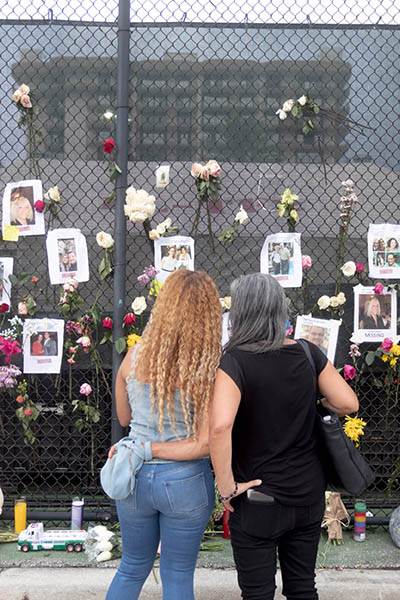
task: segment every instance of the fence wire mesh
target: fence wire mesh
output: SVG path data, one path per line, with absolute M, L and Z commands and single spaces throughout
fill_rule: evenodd
M 190 173 L 191 162 L 215 158 L 222 166 L 220 199 L 209 206 L 216 253 L 210 253 L 206 215 L 202 214 L 195 246 L 195 267 L 209 272 L 215 279 L 222 296 L 229 295 L 229 283 L 238 275 L 259 270 L 261 249 L 266 235 L 287 229 L 277 212 L 276 206 L 286 186 L 299 196 L 297 232 L 301 233 L 302 254 L 311 256 L 314 264 L 308 275 L 308 296 L 288 288 L 293 305 L 306 315 L 322 294 L 333 295 L 336 290 L 341 181 L 352 178 L 359 201 L 349 228 L 345 259 L 367 264 L 367 234 L 369 223 L 396 222 L 400 187 L 399 108 L 400 75 L 399 70 L 400 20 L 395 1 L 371 2 L 317 1 L 239 3 L 131 2 L 130 51 L 130 102 L 128 184 L 156 193 L 155 225 L 169 216 L 182 235 L 191 233 L 197 205 L 196 187 Z M 107 202 L 114 185 L 109 181 L 103 146 L 104 139 L 115 136 L 116 112 L 118 6 L 116 2 L 6 2 L 0 2 L 0 54 L 1 114 L 0 175 L 3 189 L 8 182 L 32 179 L 26 130 L 17 127 L 18 111 L 10 97 L 21 83 L 28 84 L 41 111 L 35 118 L 41 133 L 37 159 L 44 191 L 58 184 L 65 200 L 59 211 L 60 221 L 46 226 L 79 228 L 87 239 L 91 279 L 78 288 L 85 302 L 82 315 L 97 297 L 102 316 L 112 313 L 113 284 L 103 285 L 97 271 L 104 252 L 95 242 L 98 231 L 114 232 L 114 208 Z M 15 397 L 1 390 L 0 481 L 10 508 L 15 495 L 28 495 L 31 508 L 65 507 L 73 494 L 80 493 L 94 507 L 110 506 L 99 487 L 98 476 L 110 439 L 111 398 L 94 364 L 84 357 L 70 370 L 64 356 L 61 375 L 28 375 L 29 394 L 39 406 L 39 416 L 33 425 L 36 442 L 24 445 L 24 430 L 15 415 Z M 360 415 L 368 424 L 360 447 L 378 476 L 366 495 L 377 516 L 399 501 L 399 409 L 390 398 L 390 417 L 386 423 L 386 396 L 378 386 L 385 376 L 375 365 L 365 371 L 359 387 Z M 49 285 L 44 236 L 25 236 L 16 243 L 4 241 L 0 255 L 14 258 L 14 274 L 28 273 L 40 279 L 36 284 L 30 281 L 12 289 L 12 309 L 26 294 L 34 294 L 38 316 L 58 317 L 59 287 Z M 127 222 L 127 308 L 135 296 L 144 293 L 136 279 L 154 258 L 141 226 Z M 298 98 L 307 91 L 317 104 L 348 118 L 344 123 L 316 117 L 314 131 L 304 136 L 299 120 L 279 120 L 276 112 L 287 98 Z M 101 419 L 94 426 L 94 455 L 91 436 L 76 430 L 72 401 L 79 396 L 79 385 L 85 381 L 92 383 Z M 343 279 L 340 286 L 346 297 L 336 356 L 337 367 L 348 362 L 349 339 L 353 329 L 353 286 Z M 251 219 L 230 245 L 217 241 L 220 230 L 230 226 L 241 204 Z M 171 180 L 167 188 L 155 189 L 155 169 L 162 164 L 171 165 Z M 101 347 L 101 359 L 106 379 L 111 382 L 111 355 L 109 349 Z M 356 129 L 353 122 L 361 123 L 373 129 Z

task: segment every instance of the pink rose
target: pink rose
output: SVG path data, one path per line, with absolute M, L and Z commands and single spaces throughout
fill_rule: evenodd
M 350 187 L 354 186 L 354 182 L 350 179 L 343 181 L 342 184 L 344 187 Z
M 364 270 L 364 265 L 361 263 L 357 262 L 355 263 L 356 269 L 356 273 L 362 273 Z
M 209 167 L 203 167 L 200 176 L 200 178 L 205 181 L 209 181 L 209 178 L 210 172 L 208 168 Z
M 17 103 L 20 101 L 22 94 L 22 92 L 18 89 L 13 93 L 12 100 Z
M 81 345 L 84 349 L 87 348 L 89 348 L 91 345 L 91 341 L 89 337 L 90 336 L 83 336 L 79 338 L 78 338 L 76 342 L 76 343 Z
M 17 91 L 19 91 L 21 95 L 29 95 L 30 91 L 30 87 L 25 84 L 21 84 Z
M 211 160 L 206 164 L 206 168 L 208 168 L 209 172 L 210 175 L 214 177 L 218 177 L 222 171 L 222 170 L 219 164 L 215 160 Z
M 27 303 L 24 301 L 22 301 L 18 303 L 18 315 L 23 316 L 27 315 L 28 313 Z
M 391 350 L 393 343 L 389 338 L 385 338 L 382 343 L 381 346 L 382 350 L 386 352 Z
M 312 266 L 312 260 L 310 256 L 308 255 L 302 255 L 302 266 L 303 270 L 306 270 L 311 268 Z
M 379 283 L 375 285 L 374 290 L 374 294 L 377 295 L 381 295 L 383 293 L 384 287 L 382 284 Z
M 200 177 L 203 167 L 200 163 L 193 163 L 191 169 L 191 175 L 194 177 Z
M 45 207 L 45 203 L 43 201 L 39 200 L 38 200 L 34 203 L 34 207 L 36 211 L 36 212 L 41 213 L 43 212 Z
M 32 104 L 29 95 L 25 94 L 23 95 L 22 95 L 20 99 L 20 103 L 26 108 L 32 108 Z
M 346 364 L 344 367 L 344 379 L 347 380 L 353 380 L 356 374 L 356 370 L 354 366 Z
M 88 383 L 85 383 L 81 385 L 80 389 L 80 393 L 87 396 L 92 392 L 92 388 L 91 387 Z
M 349 354 L 352 357 L 357 357 L 361 356 L 358 345 L 354 344 L 351 344 Z
M 70 364 L 75 364 L 75 360 L 71 357 L 67 359 L 67 362 Z

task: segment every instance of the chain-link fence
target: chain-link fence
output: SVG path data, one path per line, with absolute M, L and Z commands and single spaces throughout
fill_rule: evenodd
M 293 314 L 310 312 L 319 296 L 337 294 L 342 180 L 353 179 L 359 200 L 351 221 L 343 259 L 367 264 L 367 231 L 370 223 L 395 223 L 399 184 L 399 19 L 394 2 L 306 1 L 282 5 L 276 2 L 235 4 L 142 2 L 131 4 L 130 48 L 128 184 L 157 195 L 153 226 L 169 216 L 181 235 L 191 234 L 198 200 L 190 163 L 215 158 L 222 166 L 220 199 L 209 204 L 215 252 L 210 252 L 207 218 L 203 207 L 195 249 L 195 267 L 209 272 L 216 280 L 221 296 L 229 295 L 229 283 L 240 274 L 260 270 L 260 252 L 266 236 L 287 229 L 285 219 L 279 217 L 276 205 L 287 186 L 297 195 L 302 254 L 312 256 L 313 266 L 307 273 L 308 290 L 288 289 Z M 7 2 L 0 7 L 0 49 L 1 114 L 0 176 L 3 189 L 7 183 L 33 179 L 27 128 L 17 126 L 20 113 L 11 95 L 23 83 L 30 86 L 35 106 L 41 108 L 34 121 L 40 132 L 36 163 L 44 191 L 57 184 L 65 201 L 59 208 L 59 221 L 46 215 L 46 228 L 80 228 L 87 241 L 91 279 L 78 287 L 85 304 L 74 316 L 76 320 L 96 305 L 103 316 L 112 312 L 113 284 L 101 279 L 97 270 L 105 252 L 95 242 L 98 231 L 113 232 L 115 207 L 108 201 L 113 188 L 108 175 L 110 156 L 104 155 L 103 140 L 115 136 L 118 53 L 117 3 L 63 3 L 40 5 Z M 16 417 L 15 389 L 1 393 L 0 450 L 1 482 L 9 508 L 15 495 L 26 494 L 33 509 L 66 508 L 72 495 L 81 494 L 92 507 L 110 507 L 98 484 L 98 472 L 109 444 L 111 427 L 111 398 L 105 385 L 111 381 L 111 348 L 98 345 L 100 360 L 82 352 L 74 365 L 68 364 L 66 350 L 60 375 L 27 375 L 28 393 L 38 408 L 38 419 L 31 424 L 35 442 L 25 445 L 23 425 Z M 399 501 L 399 408 L 385 381 L 385 371 L 375 365 L 366 367 L 358 384 L 361 417 L 368 423 L 360 447 L 378 475 L 367 496 L 377 515 Z M 4 241 L 0 255 L 14 258 L 14 275 L 21 279 L 12 288 L 12 311 L 30 294 L 37 304 L 35 317 L 59 317 L 59 286 L 49 285 L 44 235 L 21 236 L 17 243 Z M 127 222 L 126 308 L 135 296 L 145 293 L 136 279 L 153 260 L 151 246 L 141 225 Z M 304 135 L 302 121 L 290 117 L 280 121 L 276 112 L 286 100 L 307 94 L 324 110 L 314 118 L 315 128 Z M 353 323 L 353 286 L 342 278 L 340 290 L 346 294 L 336 356 L 336 366 L 351 362 L 348 355 Z M 75 404 L 82 382 L 91 382 L 99 418 L 91 430 L 77 431 Z M 222 228 L 229 228 L 241 204 L 251 218 L 230 244 L 216 239 Z M 162 164 L 170 165 L 170 184 L 156 190 L 155 170 Z M 100 340 L 101 321 L 92 325 L 93 340 Z M 358 370 L 364 362 L 365 351 L 378 346 L 362 344 Z

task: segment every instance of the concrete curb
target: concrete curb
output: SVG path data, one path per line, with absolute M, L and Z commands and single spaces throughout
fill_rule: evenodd
M 106 591 L 116 570 L 108 568 L 89 569 L 85 568 L 11 568 L 0 571 L 0 598 L 6 600 L 22 600 L 25 592 L 30 600 L 100 600 L 104 600 Z M 354 569 L 340 570 L 317 570 L 317 582 L 320 600 L 342 600 L 347 597 L 353 600 L 399 600 L 400 576 L 398 570 L 376 570 L 362 571 Z M 240 600 L 240 593 L 236 583 L 236 570 L 211 569 L 198 568 L 195 575 L 195 584 L 196 600 Z M 156 582 L 154 577 L 151 573 L 140 596 L 140 600 L 162 600 L 161 584 Z M 280 572 L 276 578 L 278 587 L 275 600 L 285 600 L 281 593 Z M 159 581 L 158 568 L 156 572 Z

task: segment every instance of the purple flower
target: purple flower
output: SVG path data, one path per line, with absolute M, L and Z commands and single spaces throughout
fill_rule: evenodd
M 144 273 L 143 274 L 137 277 L 137 279 L 140 284 L 144 286 L 145 285 L 150 281 L 150 278 L 146 275 L 148 274 Z

